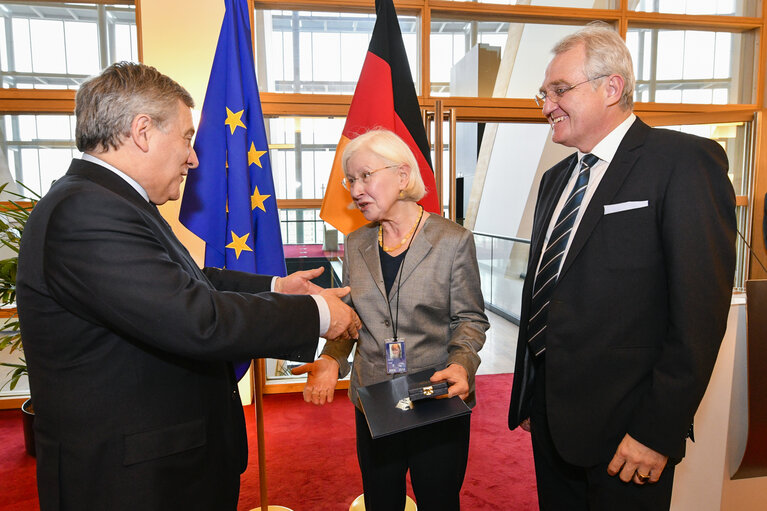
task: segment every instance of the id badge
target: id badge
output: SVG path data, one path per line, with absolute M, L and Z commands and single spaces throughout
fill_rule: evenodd
M 387 374 L 406 373 L 407 369 L 404 340 L 400 339 L 386 339 L 384 344 L 386 360 Z

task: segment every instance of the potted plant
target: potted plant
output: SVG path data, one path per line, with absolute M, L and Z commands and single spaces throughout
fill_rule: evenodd
M 4 334 L 0 339 L 0 351 L 6 350 L 10 353 L 23 353 L 19 322 L 15 307 L 16 295 L 16 277 L 18 261 L 19 244 L 24 227 L 31 211 L 39 196 L 23 185 L 35 198 L 31 200 L 14 192 L 6 191 L 7 183 L 0 186 L 0 194 L 4 193 L 13 196 L 18 199 L 0 203 L 0 242 L 13 252 L 12 256 L 0 261 L 0 307 L 12 312 L 6 320 L 3 327 Z M 34 456 L 34 443 L 32 426 L 34 415 L 31 399 L 27 399 L 22 405 L 25 442 L 25 448 L 30 455 Z M 9 367 L 8 380 L 0 384 L 0 390 L 8 384 L 11 390 L 15 389 L 21 377 L 27 374 L 27 367 L 24 359 L 19 356 L 19 363 L 0 363 L 0 366 Z

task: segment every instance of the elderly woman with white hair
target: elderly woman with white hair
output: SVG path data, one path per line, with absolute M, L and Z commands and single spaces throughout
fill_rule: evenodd
M 406 496 L 406 475 L 408 469 L 419 510 L 460 510 L 460 492 L 468 459 L 470 415 L 460 417 L 372 440 L 356 389 L 431 367 L 443 368 L 435 373 L 431 381 L 448 380 L 449 396 L 459 396 L 470 406 L 475 405 L 474 376 L 480 362 L 477 352 L 483 347 L 487 324 L 472 232 L 446 219 L 424 211 L 418 202 L 426 193 L 415 157 L 406 143 L 391 131 L 376 129 L 354 138 L 343 151 L 344 183 L 355 205 L 370 223 L 350 234 L 346 239 L 343 281 L 352 288 L 348 298 L 363 323 L 356 345 L 349 395 L 356 408 L 357 450 L 367 511 L 404 509 Z M 296 369 L 295 374 L 310 373 L 304 391 L 305 400 L 319 405 L 332 400 L 337 379 L 349 373 L 348 358 L 355 340 L 328 342 L 319 360 Z

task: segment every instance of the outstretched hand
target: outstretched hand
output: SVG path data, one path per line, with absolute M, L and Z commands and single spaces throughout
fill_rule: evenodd
M 345 296 L 352 290 L 347 286 L 342 288 L 337 288 L 323 289 L 320 294 L 325 299 L 329 309 L 330 315 L 330 324 L 327 331 L 320 335 L 329 340 L 347 340 L 352 338 L 357 339 L 359 336 L 358 331 L 361 327 L 361 322 L 355 311 L 340 299 Z
M 296 375 L 307 374 L 307 380 L 303 392 L 304 401 L 320 405 L 332 402 L 337 381 L 339 366 L 335 359 L 327 355 L 322 355 L 314 362 L 302 365 L 291 370 L 292 374 Z
M 320 276 L 324 271 L 324 267 L 319 267 L 309 270 L 297 271 L 285 277 L 277 277 L 274 288 L 275 292 L 286 294 L 296 294 L 300 295 L 319 294 L 324 289 L 310 281 Z

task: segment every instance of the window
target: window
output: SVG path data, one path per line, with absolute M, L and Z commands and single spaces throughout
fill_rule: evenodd
M 4 135 L 3 144 L 10 174 L 13 178 L 39 195 L 45 194 L 55 180 L 66 172 L 72 158 L 79 155 L 74 145 L 75 117 L 67 115 L 7 115 L 0 118 L 0 130 Z M 26 190 L 20 189 L 18 193 L 27 194 Z
M 760 2 L 753 0 L 639 0 L 636 2 L 628 2 L 636 4 L 634 10 L 642 12 L 654 12 L 680 14 L 701 15 L 756 16 L 760 14 L 759 10 Z
M 258 11 L 263 14 L 262 18 L 256 17 L 256 30 L 264 37 L 257 37 L 259 47 L 255 56 L 264 55 L 267 63 L 257 62 L 259 83 L 263 90 L 273 92 L 341 94 L 353 94 L 366 54 L 376 18 L 374 14 L 356 13 L 289 11 L 267 11 Z M 414 81 L 417 76 L 417 19 L 411 16 L 399 16 L 400 25 Z
M 53 3 L 5 3 L 0 5 L 0 54 L 3 88 L 75 88 L 89 76 L 96 74 L 113 62 L 122 60 L 137 61 L 138 57 L 134 6 L 112 5 Z
M 57 90 L 70 91 L 77 88 L 86 79 L 114 62 L 123 60 L 138 61 L 138 45 L 134 6 L 125 1 L 115 0 L 114 4 L 47 2 L 9 2 L 0 4 L 0 91 L 27 90 L 25 101 L 35 103 L 40 99 L 47 98 Z M 56 115 L 46 112 L 26 114 L 31 110 L 21 102 L 23 113 L 3 115 L 0 119 L 0 146 L 7 161 L 9 176 L 41 195 L 47 191 L 53 181 L 65 173 L 72 157 L 78 155 L 74 141 L 74 115 Z M 74 92 L 61 92 L 56 96 L 59 102 L 69 105 L 65 110 L 74 111 Z
M 431 22 L 430 57 L 431 94 L 435 96 L 506 97 L 531 98 L 538 90 L 550 56 L 551 44 L 542 45 L 540 41 L 555 41 L 580 29 L 582 25 L 556 25 L 495 21 L 435 19 Z M 499 71 L 504 58 L 514 63 L 510 75 L 499 79 Z
M 336 147 L 340 139 L 346 118 L 280 117 L 269 119 L 270 154 L 276 190 L 278 199 L 322 199 L 333 162 Z
M 751 103 L 754 99 L 756 32 L 750 31 L 742 33 L 689 30 L 674 30 L 639 28 L 629 28 L 626 39 L 634 60 L 636 83 L 635 100 L 643 102 L 710 104 Z
M 526 5 L 564 7 L 573 7 L 591 9 L 589 8 L 600 9 L 614 9 L 618 7 L 620 0 L 531 0 L 477 0 L 481 3 L 508 5 Z

